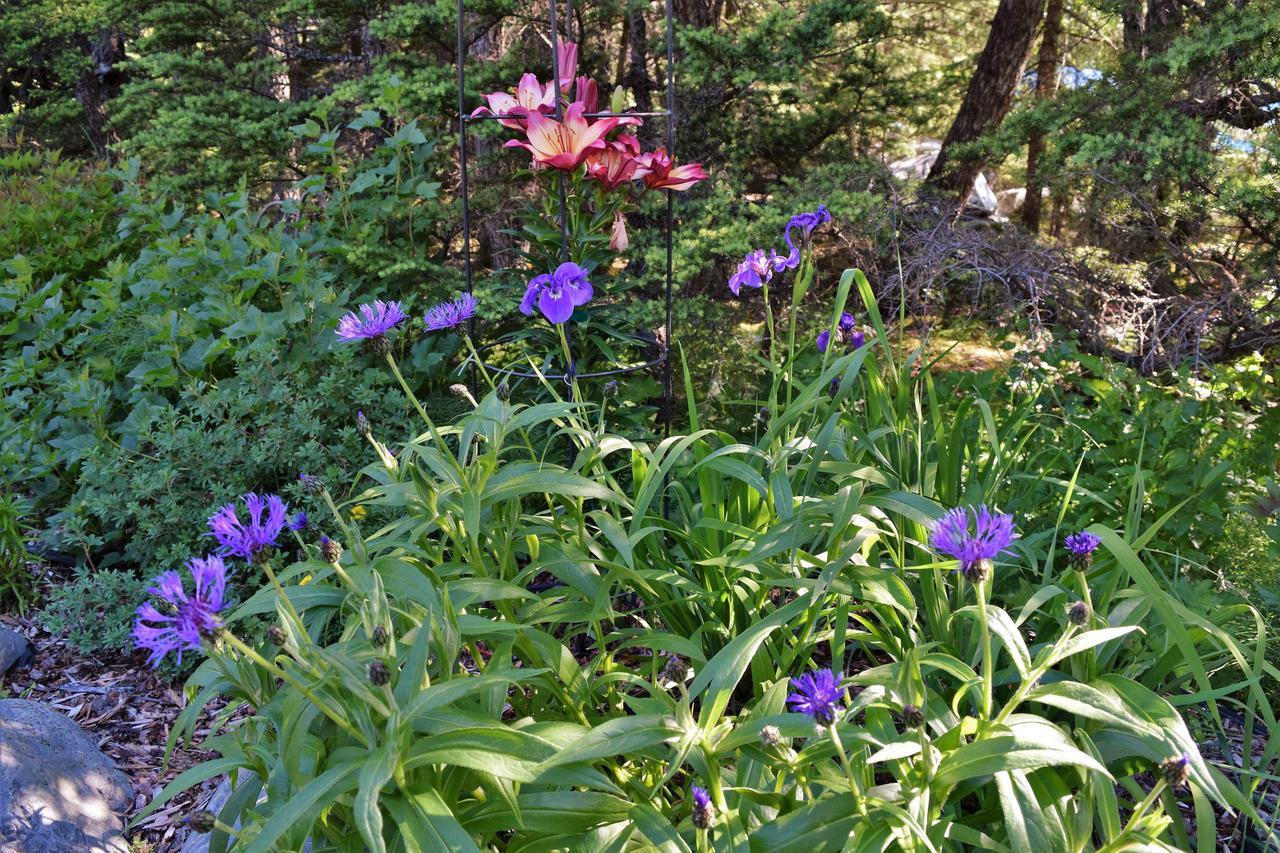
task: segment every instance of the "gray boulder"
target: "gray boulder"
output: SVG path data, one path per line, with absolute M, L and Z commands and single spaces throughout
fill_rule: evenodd
M 34 662 L 35 650 L 26 637 L 4 627 L 0 627 L 0 676 L 15 666 L 28 667 Z
M 61 714 L 31 700 L 0 699 L 0 853 L 128 853 L 129 847 L 123 835 L 124 823 L 121 816 L 134 796 L 130 781 L 75 723 Z
M 922 180 L 927 177 L 940 153 L 941 143 L 935 140 L 926 140 L 917 144 L 915 156 L 893 161 L 888 166 L 889 171 L 900 180 Z M 975 180 L 974 186 L 966 202 L 966 208 L 968 212 L 982 216 L 994 216 L 998 211 L 997 197 L 984 173 L 979 172 Z

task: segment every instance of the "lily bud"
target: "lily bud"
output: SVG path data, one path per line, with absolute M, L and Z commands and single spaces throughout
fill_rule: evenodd
M 625 218 L 621 212 L 616 212 L 610 242 L 610 248 L 616 252 L 623 252 L 629 247 L 629 239 L 626 227 L 626 222 Z

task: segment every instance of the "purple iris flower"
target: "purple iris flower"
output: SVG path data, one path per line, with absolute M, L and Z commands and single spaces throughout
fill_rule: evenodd
M 775 249 L 770 249 L 768 253 L 761 249 L 757 249 L 748 253 L 728 281 L 729 288 L 735 295 L 739 295 L 742 287 L 759 288 L 772 279 L 773 275 L 789 267 L 787 258 L 778 255 Z
M 180 663 L 184 650 L 200 651 L 202 638 L 213 636 L 223 625 L 217 614 L 223 609 L 227 570 L 221 557 L 211 556 L 202 559 L 192 559 L 186 564 L 194 580 L 194 594 L 188 596 L 178 571 L 166 571 L 157 578 L 148 593 L 167 602 L 166 613 L 162 613 L 149 601 L 139 606 L 132 633 L 136 647 L 149 651 L 148 663 L 156 668 L 167 653 L 176 651 Z
M 795 691 L 788 696 L 786 700 L 792 711 L 804 714 L 812 718 L 817 725 L 828 726 L 835 724 L 838 714 L 845 709 L 840 701 L 843 697 L 843 676 L 837 676 L 833 670 L 829 668 L 814 671 L 791 679 L 791 685 Z
M 738 266 L 736 271 L 728 280 L 729 289 L 736 295 L 740 295 L 741 288 L 745 286 L 759 288 L 767 281 L 771 280 L 774 271 L 773 266 L 763 250 L 753 250 L 746 255 L 744 259 Z
M 793 242 L 792 231 L 798 229 L 801 233 L 801 240 L 806 249 L 810 246 L 812 233 L 817 227 L 831 221 L 831 216 L 825 205 L 819 205 L 815 211 L 802 213 L 791 218 L 786 226 L 784 238 L 789 250 L 787 259 L 789 266 L 796 266 L 799 262 L 801 249 Z
M 843 311 L 836 327 L 837 340 L 845 342 L 853 349 L 857 349 L 863 345 L 865 338 L 863 334 L 856 330 L 856 321 L 852 314 Z M 830 345 L 831 333 L 830 329 L 825 329 L 817 336 L 817 348 L 820 353 L 825 353 Z
M 991 561 L 1008 549 L 1014 538 L 1012 514 L 992 513 L 985 504 L 974 508 L 958 507 L 949 511 L 935 524 L 930 541 L 934 549 L 959 561 L 961 573 L 974 582 L 985 580 L 989 572 Z M 973 530 L 970 529 L 970 515 L 973 520 Z
M 250 561 L 274 546 L 287 520 L 287 506 L 277 495 L 261 496 L 249 492 L 242 499 L 249 515 L 249 523 L 245 524 L 238 517 L 234 503 L 228 504 L 208 519 L 208 524 L 224 555 L 234 555 Z
M 593 290 L 585 270 L 573 262 L 567 262 L 560 265 L 553 273 L 535 276 L 528 285 L 519 309 L 527 316 L 531 316 L 535 306 L 552 323 L 561 324 L 569 320 L 575 309 L 589 302 L 593 296 Z
M 468 320 L 475 316 L 477 304 L 472 294 L 466 291 L 458 299 L 441 303 L 431 308 L 426 312 L 425 319 L 426 328 L 430 331 L 441 331 L 458 327 L 462 325 Z
M 298 532 L 305 530 L 309 524 L 309 519 L 305 510 L 301 510 L 288 522 L 288 527 L 291 531 Z
M 405 319 L 406 315 L 397 301 L 386 302 L 377 300 L 370 304 L 363 304 L 358 307 L 358 311 L 349 313 L 339 320 L 336 332 L 337 336 L 343 341 L 367 340 L 381 337 Z

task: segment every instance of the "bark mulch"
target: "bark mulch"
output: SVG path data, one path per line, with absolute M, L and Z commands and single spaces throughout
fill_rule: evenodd
M 36 619 L 0 615 L 0 624 L 29 638 L 36 650 L 36 660 L 30 668 L 16 668 L 0 678 L 0 687 L 8 697 L 33 699 L 63 713 L 82 727 L 131 779 L 136 793 L 126 816 L 130 821 L 175 775 L 216 754 L 198 749 L 176 748 L 166 765 L 164 758 L 167 741 L 174 722 L 186 704 L 180 688 L 158 678 L 140 656 L 84 653 L 71 648 L 64 640 L 48 633 Z M 177 796 L 127 834 L 137 853 L 170 853 L 179 849 L 188 832 L 181 820 L 205 803 L 217 782 L 216 778 Z M 196 743 L 202 742 L 220 705 L 211 703 L 196 728 Z

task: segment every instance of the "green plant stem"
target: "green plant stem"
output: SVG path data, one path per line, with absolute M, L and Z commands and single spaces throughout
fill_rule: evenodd
M 1152 789 L 1148 794 L 1134 809 L 1125 826 L 1116 838 L 1114 838 L 1103 847 L 1098 849 L 1098 853 L 1118 853 L 1129 848 L 1128 843 L 1130 838 L 1134 833 L 1138 824 L 1163 792 L 1167 784 L 1163 778 L 1158 778 Z
M 351 725 L 344 716 L 332 709 L 305 685 L 295 678 L 286 670 L 269 661 L 228 630 L 223 630 L 222 637 L 226 643 L 247 658 L 296 688 L 336 725 L 368 749 L 371 745 L 366 736 Z
M 842 767 L 851 785 L 851 793 L 854 797 L 857 810 L 859 814 L 865 817 L 867 813 L 865 796 L 860 775 L 860 769 L 856 772 L 852 766 L 836 729 L 836 724 L 827 727 L 832 742 Z
M 1047 664 L 1033 668 L 1017 689 L 1014 694 L 1004 706 L 994 720 L 995 723 L 1001 723 L 1011 715 L 1035 686 L 1038 681 L 1049 669 L 1051 665 Z M 1069 625 L 1053 646 L 1055 651 L 1066 643 L 1077 633 L 1078 629 L 1076 625 Z M 1054 660 L 1052 652 L 1044 657 L 1046 661 Z
M 272 569 L 269 560 L 263 560 L 260 564 L 269 581 L 279 597 L 284 608 L 294 622 L 297 630 L 301 636 L 309 638 L 301 618 Z
M 461 336 L 468 349 L 470 355 L 490 389 L 495 390 L 496 386 L 493 380 L 481 358 L 477 348 L 474 343 L 469 334 L 464 331 Z
M 771 372 L 771 383 L 769 395 L 769 408 L 770 420 L 777 416 L 777 396 L 780 368 L 776 362 L 775 349 L 776 340 L 774 319 L 769 296 L 769 286 L 767 280 L 762 283 L 762 294 L 765 311 L 767 333 L 769 338 L 769 360 Z
M 993 708 L 993 689 L 994 671 L 993 646 L 987 610 L 987 596 L 989 583 L 989 579 L 974 584 L 978 599 L 980 628 L 983 653 L 982 676 L 983 685 L 982 716 L 990 720 Z
M 416 396 L 412 391 L 405 380 L 392 354 L 387 352 L 386 360 L 403 391 L 427 426 L 437 447 L 443 455 L 452 460 L 456 468 L 457 462 L 450 453 L 434 423 Z
M 582 400 L 578 384 L 576 367 L 563 323 L 555 324 L 566 360 L 566 372 L 571 373 L 571 398 L 574 403 L 580 403 Z

